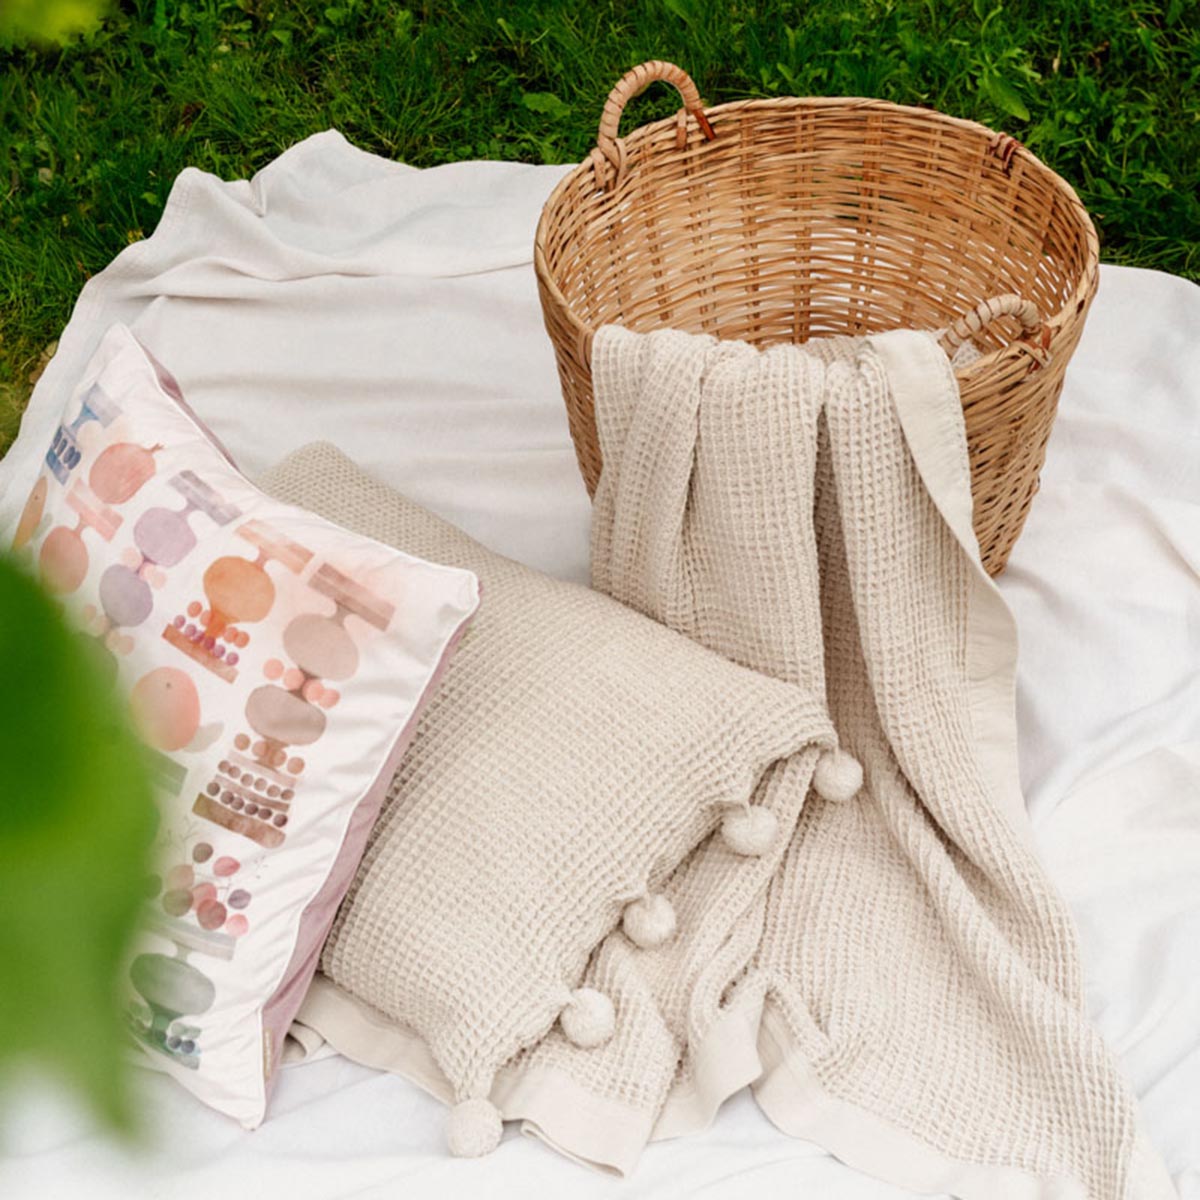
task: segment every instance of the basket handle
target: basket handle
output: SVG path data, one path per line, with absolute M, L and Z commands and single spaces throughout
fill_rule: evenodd
M 669 82 L 680 95 L 683 110 L 695 118 L 705 139 L 711 141 L 716 135 L 704 112 L 704 105 L 694 82 L 683 69 L 674 64 L 654 59 L 629 70 L 612 89 L 603 108 L 597 138 L 597 148 L 614 170 L 606 186 L 611 186 L 620 173 L 624 160 L 623 150 L 619 137 L 619 124 L 625 105 L 655 81 Z
M 948 327 L 939 340 L 939 344 L 948 356 L 952 356 L 961 345 L 1001 315 L 1014 316 L 1022 326 L 1019 341 L 1032 351 L 1035 361 L 1035 369 L 1045 364 L 1051 331 L 1043 322 L 1036 303 L 1012 293 L 992 297 L 982 301 Z

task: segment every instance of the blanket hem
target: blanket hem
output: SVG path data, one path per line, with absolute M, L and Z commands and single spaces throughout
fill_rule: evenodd
M 816 1143 L 842 1162 L 887 1183 L 915 1191 L 950 1194 L 963 1200 L 1088 1200 L 1081 1182 L 1065 1176 L 1039 1177 L 1017 1167 L 971 1163 L 945 1156 L 933 1147 L 869 1111 L 830 1094 L 823 1087 L 806 1058 L 790 1046 L 783 1019 L 769 1007 L 764 1011 L 760 1044 L 766 1072 L 753 1088 L 758 1107 L 784 1133 Z
M 644 1112 L 594 1094 L 561 1071 L 550 1067 L 531 1068 L 511 1063 L 499 1071 L 490 1098 L 506 1121 L 521 1121 L 523 1132 L 544 1142 L 569 1159 L 607 1174 L 629 1175 L 650 1137 L 653 1119 Z M 399 1075 L 447 1105 L 454 1103 L 452 1087 L 436 1063 L 423 1038 L 347 992 L 325 976 L 316 976 L 296 1019 L 298 1024 L 317 1033 L 344 1057 L 365 1066 Z
M 970 568 L 967 639 L 971 722 L 985 777 L 996 783 L 994 799 L 1018 838 L 1037 853 L 1020 783 L 1016 735 L 1016 672 L 1018 641 L 1016 622 L 993 580 L 984 569 L 973 525 L 973 505 L 966 447 L 965 425 L 950 360 L 930 335 L 899 329 L 867 338 L 886 367 L 899 421 L 914 462 L 929 495 L 962 548 Z M 936 391 L 929 384 L 934 378 L 941 384 Z

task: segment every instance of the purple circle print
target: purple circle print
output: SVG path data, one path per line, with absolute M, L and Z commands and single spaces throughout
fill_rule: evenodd
M 183 514 L 161 507 L 156 507 L 148 510 L 139 517 L 134 529 L 134 539 L 140 551 L 150 561 L 162 567 L 173 567 L 193 549 L 196 543 L 196 537 Z
M 114 626 L 133 627 L 139 625 L 149 616 L 153 606 L 151 590 L 147 583 L 124 564 L 116 564 L 109 567 L 102 575 L 99 586 L 99 594 L 101 605 Z

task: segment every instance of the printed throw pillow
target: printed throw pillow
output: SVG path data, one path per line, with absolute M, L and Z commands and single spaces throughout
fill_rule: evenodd
M 720 826 L 733 865 L 772 846 L 777 826 L 770 810 L 750 803 L 762 773 L 782 757 L 834 750 L 836 740 L 822 701 L 798 687 L 743 668 L 596 591 L 550 578 L 490 551 L 457 529 L 368 477 L 333 447 L 318 443 L 290 456 L 262 481 L 271 493 L 409 551 L 475 571 L 488 599 L 421 722 L 322 956 L 322 970 L 337 986 L 321 1007 L 341 1013 L 316 1029 L 352 1055 L 360 1001 L 395 1023 L 393 1063 L 417 1082 L 427 1082 L 430 1053 L 447 1084 L 436 1090 L 455 1103 L 447 1130 L 455 1154 L 483 1154 L 499 1140 L 501 1123 L 493 1092 L 498 1069 L 558 1023 L 571 1042 L 588 1048 L 606 1042 L 623 1016 L 611 997 L 579 985 L 592 951 L 618 923 L 635 947 L 650 949 L 673 936 L 676 915 L 660 887 L 692 849 Z
M 143 937 L 128 965 L 130 1033 L 149 1058 L 207 1103 L 252 1128 L 262 1120 L 284 1037 L 316 967 L 319 951 L 427 694 L 478 603 L 478 582 L 469 571 L 430 564 L 266 496 L 245 480 L 185 407 L 173 381 L 122 325 L 107 332 L 48 446 L 14 445 L 15 479 L 0 507 L 0 538 L 59 598 L 87 636 L 100 645 L 149 751 L 161 799 L 161 873 Z

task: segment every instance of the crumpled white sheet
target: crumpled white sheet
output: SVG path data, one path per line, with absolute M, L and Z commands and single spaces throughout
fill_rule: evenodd
M 313 438 L 329 438 L 385 480 L 504 552 L 566 578 L 586 578 L 588 503 L 576 469 L 530 264 L 533 230 L 544 198 L 565 168 L 468 162 L 421 172 L 368 155 L 328 132 L 298 144 L 251 180 L 226 184 L 192 170 L 179 178 L 155 237 L 128 249 L 87 287 L 26 417 L 34 445 L 47 441 L 62 399 L 108 323 L 123 319 L 178 377 L 189 400 L 251 475 Z M 1023 777 L 1040 846 L 1080 925 L 1090 1007 L 1139 1094 L 1147 1127 L 1186 1200 L 1200 1200 L 1200 288 L 1164 274 L 1106 266 L 1084 336 L 1069 371 L 1039 496 L 1001 586 L 1016 615 L 1021 639 L 1018 710 Z M 774 1130 L 744 1092 L 727 1105 L 707 1134 L 649 1146 L 634 1178 L 623 1185 L 583 1170 L 514 1132 L 492 1157 L 472 1163 L 444 1156 L 442 1106 L 403 1081 L 320 1053 L 284 1071 L 266 1125 L 248 1135 L 160 1077 L 146 1073 L 145 1088 L 157 1148 L 136 1156 L 108 1145 L 69 1103 L 32 1081 L 0 1102 L 0 1195 L 7 1200 L 209 1199 L 216 1194 L 288 1199 L 566 1195 L 574 1197 L 813 1194 L 825 1200 L 899 1200 L 903 1195 Z M 18 461 L 0 461 L 0 497 Z
M 1157 272 L 1104 266 L 1100 290 L 1067 377 L 1038 496 L 1000 586 L 1017 619 L 1020 639 L 1018 721 L 1022 776 L 1040 847 L 1079 924 L 1091 1011 L 1139 1095 L 1148 1128 L 1185 1197 L 1200 1196 L 1200 287 Z

